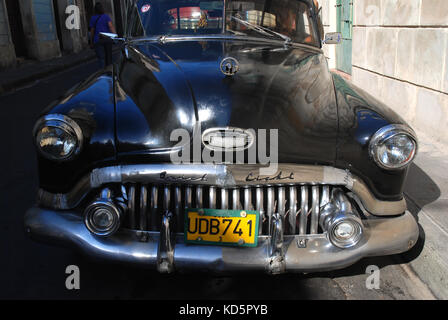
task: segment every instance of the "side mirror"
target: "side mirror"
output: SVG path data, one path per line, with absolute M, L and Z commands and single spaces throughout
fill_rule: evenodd
M 325 36 L 325 40 L 322 42 L 325 44 L 340 44 L 342 41 L 342 34 L 339 32 L 336 32 L 332 33 L 327 33 Z
M 107 41 L 112 41 L 110 42 L 116 43 L 124 41 L 124 38 L 119 38 L 117 34 L 113 33 L 109 33 L 101 32 L 99 35 L 100 38 Z

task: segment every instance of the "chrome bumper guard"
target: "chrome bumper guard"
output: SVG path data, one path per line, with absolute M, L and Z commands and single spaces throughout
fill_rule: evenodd
M 172 234 L 170 230 L 171 214 L 163 216 L 163 227 L 161 232 L 151 232 L 123 230 L 108 238 L 100 238 L 91 234 L 85 226 L 81 217 L 75 213 L 55 211 L 32 207 L 25 216 L 25 230 L 33 238 L 37 240 L 56 242 L 79 250 L 90 257 L 117 262 L 133 264 L 156 269 L 160 272 L 187 271 L 204 271 L 220 273 L 242 271 L 262 271 L 275 274 L 286 272 L 308 272 L 325 271 L 347 267 L 364 257 L 397 254 L 411 249 L 416 243 L 419 233 L 418 226 L 413 216 L 407 210 L 402 216 L 363 220 L 364 228 L 363 239 L 354 247 L 347 249 L 337 248 L 329 241 L 326 234 L 299 236 L 301 235 L 283 235 L 278 218 L 274 218 L 272 222 L 275 231 L 272 236 L 259 236 L 259 245 L 255 248 L 243 248 L 184 244 L 183 234 Z

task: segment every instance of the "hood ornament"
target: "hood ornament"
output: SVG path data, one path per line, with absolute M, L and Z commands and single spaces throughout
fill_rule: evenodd
M 238 60 L 232 57 L 228 57 L 223 59 L 220 65 L 221 72 L 225 75 L 228 76 L 232 76 L 236 74 L 239 70 L 239 64 Z
M 205 147 L 211 150 L 215 151 L 228 152 L 228 151 L 235 152 L 242 151 L 251 148 L 255 141 L 255 134 L 251 130 L 247 130 L 238 128 L 228 127 L 222 128 L 212 128 L 205 130 L 202 136 L 202 142 Z

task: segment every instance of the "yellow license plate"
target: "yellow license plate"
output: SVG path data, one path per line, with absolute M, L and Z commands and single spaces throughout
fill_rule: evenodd
M 225 245 L 244 247 L 256 247 L 258 242 L 259 213 L 257 211 L 243 210 L 229 210 L 207 209 L 188 209 L 185 218 L 185 242 L 192 244 Z

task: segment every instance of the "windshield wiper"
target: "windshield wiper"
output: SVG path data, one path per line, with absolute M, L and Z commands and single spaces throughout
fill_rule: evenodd
M 234 16 L 231 16 L 231 18 L 240 23 L 255 31 L 256 31 L 264 35 L 271 36 L 277 36 L 281 38 L 285 41 L 285 44 L 288 44 L 292 42 L 291 38 L 287 36 L 274 31 L 268 28 L 252 24 L 248 22 L 238 18 Z

